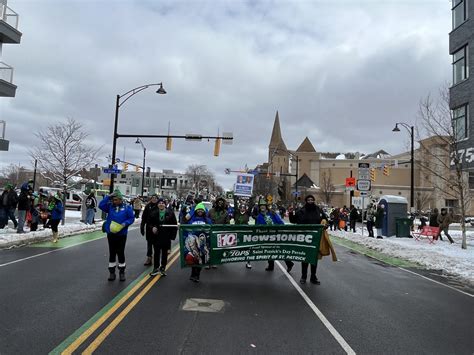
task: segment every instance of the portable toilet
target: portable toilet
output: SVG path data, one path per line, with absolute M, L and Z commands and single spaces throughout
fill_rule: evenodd
M 385 195 L 380 197 L 378 204 L 384 205 L 384 216 L 382 230 L 382 235 L 390 237 L 396 235 L 396 218 L 407 218 L 408 208 L 408 202 L 406 198 L 399 196 L 389 195 Z

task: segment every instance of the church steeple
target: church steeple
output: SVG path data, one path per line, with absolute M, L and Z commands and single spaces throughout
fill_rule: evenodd
M 285 151 L 287 151 L 287 148 L 283 140 L 281 133 L 279 115 L 278 111 L 277 110 L 276 114 L 273 128 L 270 142 L 269 147 L 270 152 L 273 151 L 277 150 L 279 154 L 281 154 Z

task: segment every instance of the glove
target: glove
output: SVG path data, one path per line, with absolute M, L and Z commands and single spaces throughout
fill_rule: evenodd
M 140 231 L 141 235 L 144 236 L 145 236 L 145 229 L 142 227 L 141 226 Z
M 152 230 L 153 234 L 157 234 L 158 230 L 158 228 L 157 227 L 153 227 Z

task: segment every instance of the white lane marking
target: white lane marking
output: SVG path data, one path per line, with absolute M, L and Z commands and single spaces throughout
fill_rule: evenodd
M 296 282 L 286 271 L 279 261 L 276 261 L 276 263 L 282 271 L 283 273 L 288 279 L 298 292 L 321 321 L 329 331 L 331 334 L 341 346 L 347 354 L 355 355 L 356 353 L 339 333 L 332 325 L 318 308 L 311 300 Z
M 348 246 L 336 243 L 339 246 L 352 250 L 361 255 L 364 255 L 384 263 L 385 264 L 392 266 L 404 271 L 415 275 L 435 283 L 466 295 L 470 297 L 474 297 L 474 295 L 460 290 L 456 288 L 449 285 L 444 284 L 440 282 L 430 278 L 422 275 L 416 272 L 406 269 L 402 267 L 390 264 L 385 261 L 374 256 L 370 256 Z
M 440 282 L 430 278 L 422 275 L 413 271 L 401 267 L 397 267 L 401 270 L 405 271 L 405 272 L 413 274 L 427 280 L 448 288 L 466 295 L 470 297 L 474 297 L 474 295 L 460 290 L 456 288 L 449 285 L 444 284 Z
M 24 258 L 15 260 L 13 261 L 2 264 L 0 264 L 0 267 L 8 266 L 9 265 L 24 261 L 38 257 L 46 255 L 52 253 L 57 252 L 73 247 L 91 242 L 105 238 L 104 237 L 104 236 L 99 238 L 82 242 L 80 243 L 49 251 Z M 139 228 L 137 227 L 135 228 L 129 228 L 129 230 L 134 230 Z

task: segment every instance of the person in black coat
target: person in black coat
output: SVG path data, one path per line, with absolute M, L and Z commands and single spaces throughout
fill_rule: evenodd
M 142 219 L 140 228 L 142 236 L 146 235 L 147 240 L 151 241 L 154 251 L 154 263 L 153 270 L 150 274 L 150 276 L 155 276 L 159 274 L 166 277 L 166 270 L 168 255 L 168 251 L 171 247 L 171 240 L 176 239 L 177 227 L 177 222 L 175 214 L 167 208 L 164 199 L 153 196 L 150 203 L 146 206 L 142 215 Z
M 355 226 L 356 228 L 356 223 L 359 217 L 359 214 L 357 210 L 354 205 L 351 205 L 350 208 L 349 218 L 350 222 L 350 229 L 354 234 L 356 231 Z
M 327 219 L 327 217 L 323 211 L 315 203 L 315 199 L 313 195 L 308 195 L 305 199 L 305 205 L 300 209 L 293 213 L 289 215 L 290 221 L 291 223 L 300 224 L 320 224 L 323 219 Z M 317 260 L 315 260 L 315 264 L 311 264 L 311 273 L 310 282 L 314 284 L 320 284 L 320 281 L 316 278 L 317 264 Z M 304 262 L 301 263 L 302 269 L 302 275 L 300 281 L 302 284 L 306 283 L 308 267 L 308 263 Z
M 0 198 L 0 205 L 3 210 L 3 217 L 0 223 L 0 228 L 3 228 L 8 225 L 8 220 L 11 219 L 14 224 L 14 228 L 17 229 L 17 221 L 15 217 L 15 210 L 17 206 L 18 202 L 18 196 L 14 189 L 13 184 L 7 184 Z
M 439 210 L 436 208 L 434 208 L 433 213 L 430 214 L 429 221 L 429 226 L 432 227 L 439 227 L 438 218 L 439 214 Z

